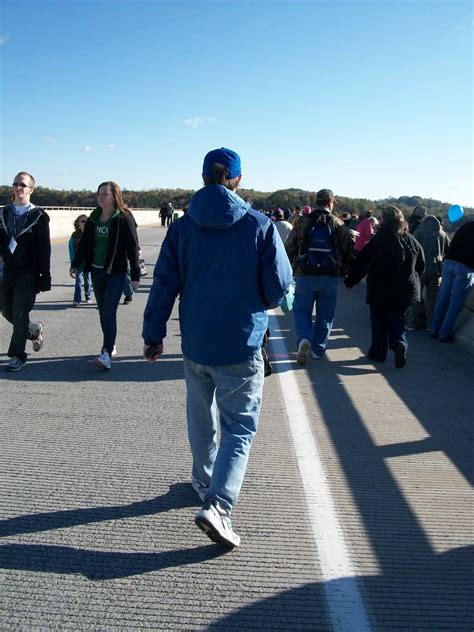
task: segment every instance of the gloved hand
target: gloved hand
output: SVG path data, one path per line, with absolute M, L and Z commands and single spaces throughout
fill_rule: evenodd
M 37 283 L 37 291 L 40 292 L 46 292 L 51 290 L 51 276 L 47 275 L 39 275 Z

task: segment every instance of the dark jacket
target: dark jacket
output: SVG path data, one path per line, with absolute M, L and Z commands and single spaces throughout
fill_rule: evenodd
M 474 270 L 474 219 L 464 224 L 458 229 L 453 238 L 445 258 L 461 263 Z
M 449 245 L 449 238 L 442 228 L 440 222 L 435 216 L 427 215 L 416 230 L 413 235 L 421 245 L 424 253 L 426 266 L 425 269 L 425 274 L 431 274 L 441 276 L 442 262 Z
M 339 218 L 330 213 L 328 209 L 322 208 L 317 208 L 310 214 L 299 217 L 296 222 L 292 231 L 285 242 L 285 246 L 288 257 L 292 265 L 295 276 L 303 276 L 309 273 L 305 270 L 304 261 L 304 255 L 307 249 L 309 241 L 309 234 L 312 227 L 316 222 L 327 223 L 331 230 L 333 237 L 333 245 L 336 262 L 336 273 L 332 276 L 344 276 L 347 272 L 350 263 L 352 259 L 353 247 L 354 244 L 351 232 Z
M 104 269 L 107 273 L 127 273 L 127 259 L 130 264 L 130 275 L 132 281 L 140 281 L 139 244 L 134 218 L 131 214 L 120 211 L 111 221 L 109 233 L 108 246 Z M 78 245 L 77 250 L 70 268 L 77 269 L 82 266 L 85 272 L 91 271 L 95 244 L 95 226 L 102 210 L 99 208 L 92 212 L 84 227 L 84 234 Z
M 382 307 L 397 307 L 406 308 L 415 302 L 419 302 L 421 297 L 420 286 L 420 275 L 424 272 L 425 264 L 423 251 L 420 245 L 414 237 L 408 233 L 401 236 L 394 235 L 391 231 L 384 230 L 382 226 L 379 230 L 360 252 L 357 258 L 351 265 L 345 284 L 350 288 L 357 283 L 367 274 L 367 304 Z
M 15 222 L 12 203 L 1 210 L 0 223 L 0 254 L 3 258 L 4 264 L 4 276 L 9 279 L 14 280 L 25 274 L 33 274 L 36 278 L 36 290 L 41 291 L 49 291 L 51 287 L 50 264 L 51 250 L 49 224 L 50 219 L 46 212 L 40 207 L 34 207 L 24 216 L 17 217 Z M 18 244 L 13 253 L 8 248 L 13 236 Z

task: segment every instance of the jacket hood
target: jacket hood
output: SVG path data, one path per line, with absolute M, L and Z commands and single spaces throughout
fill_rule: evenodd
M 221 185 L 208 185 L 196 192 L 191 199 L 187 213 L 197 225 L 204 227 L 224 230 L 230 227 L 240 220 L 251 208 L 249 204 L 233 192 Z
M 98 207 L 90 214 L 90 219 L 95 222 L 99 222 L 100 215 L 102 211 L 100 207 Z M 120 210 L 116 209 L 114 209 L 114 211 L 111 216 L 111 218 L 115 217 L 120 214 Z
M 427 230 L 431 232 L 440 232 L 441 228 L 441 225 L 438 219 L 435 216 L 429 215 L 423 219 L 417 230 Z

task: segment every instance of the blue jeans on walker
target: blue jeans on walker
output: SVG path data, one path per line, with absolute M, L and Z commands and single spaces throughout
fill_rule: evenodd
M 117 332 L 117 311 L 119 303 L 123 290 L 125 278 L 125 273 L 120 273 L 106 274 L 104 270 L 100 268 L 92 268 L 92 282 L 99 312 L 100 318 L 100 322 L 103 334 L 103 344 L 102 349 L 106 350 L 111 354 L 115 344 Z
M 431 335 L 437 336 L 441 339 L 447 340 L 452 337 L 456 319 L 463 307 L 471 287 L 474 285 L 474 270 L 463 264 L 449 259 L 445 259 L 442 266 L 442 279 L 439 289 L 430 329 Z
M 367 358 L 383 363 L 386 359 L 388 348 L 395 351 L 398 344 L 402 344 L 406 352 L 408 345 L 405 330 L 405 315 L 408 308 L 402 307 L 386 307 L 370 305 L 371 330 L 372 340 L 370 348 L 367 354 Z
M 295 296 L 293 306 L 294 320 L 297 339 L 297 345 L 304 337 L 311 342 L 311 350 L 320 357 L 324 355 L 332 328 L 336 306 L 338 277 L 328 276 L 308 276 L 296 276 L 295 283 Z M 316 316 L 314 326 L 312 319 L 313 308 L 316 303 Z
M 84 286 L 85 299 L 90 298 L 91 290 L 91 277 L 89 273 L 84 272 L 82 267 L 76 270 L 75 286 L 74 295 L 73 301 L 80 304 L 82 296 L 82 286 Z
M 209 485 L 209 489 L 206 493 L 205 500 L 218 501 L 221 507 L 230 513 L 238 497 L 246 470 L 250 449 L 257 429 L 261 406 L 264 377 L 264 364 L 261 351 L 259 350 L 244 363 L 220 366 L 208 366 L 194 363 L 184 356 L 184 363 L 187 394 L 187 412 L 188 434 L 193 459 L 192 476 Z M 219 412 L 221 436 L 219 446 L 217 442 L 217 434 L 218 412 Z

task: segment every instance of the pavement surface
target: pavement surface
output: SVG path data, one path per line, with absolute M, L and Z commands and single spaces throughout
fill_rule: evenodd
M 395 370 L 392 359 L 376 366 L 364 357 L 370 335 L 363 286 L 340 291 L 335 324 L 326 359 L 297 366 L 292 317 L 276 309 L 271 315 L 273 375 L 266 379 L 263 411 L 242 492 L 233 514 L 233 526 L 242 537 L 242 546 L 230 552 L 212 543 L 192 522 L 200 503 L 189 484 L 191 463 L 185 425 L 185 389 L 176 309 L 170 320 L 163 358 L 153 366 L 142 361 L 141 324 L 153 267 L 166 229 L 140 228 L 141 245 L 150 271 L 130 305 L 119 307 L 118 354 L 109 373 L 97 369 L 90 361 L 100 352 L 101 336 L 96 305 L 73 307 L 66 240 L 53 242 L 53 291 L 39 296 L 32 318 L 45 324 L 44 349 L 31 355 L 24 370 L 14 375 L 3 371 L 11 325 L 0 318 L 0 537 L 0 630 L 473 630 L 473 463 L 474 355 L 454 345 L 431 340 L 424 331 L 411 334 L 408 361 L 405 369 Z

